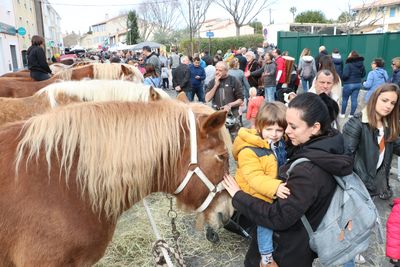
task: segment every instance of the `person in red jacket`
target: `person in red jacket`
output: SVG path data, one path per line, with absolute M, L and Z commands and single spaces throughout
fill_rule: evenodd
M 274 49 L 272 52 L 275 62 L 277 66 L 276 71 L 276 83 L 277 81 L 276 90 L 276 100 L 280 101 L 280 102 L 284 103 L 283 93 L 282 89 L 282 85 L 286 82 L 285 61 L 285 60 L 281 55 L 281 51 L 278 49 Z
M 259 109 L 264 102 L 264 97 L 262 96 L 257 96 L 257 90 L 255 87 L 251 87 L 249 90 L 249 94 L 250 96 L 247 111 L 246 115 L 246 119 L 251 122 L 251 128 L 254 129 L 255 127 L 255 119 Z
M 386 226 L 387 226 L 386 241 L 386 256 L 390 258 L 390 262 L 394 264 L 395 267 L 400 267 L 400 198 L 396 198 L 394 201 L 394 205 L 392 210 L 388 218 Z

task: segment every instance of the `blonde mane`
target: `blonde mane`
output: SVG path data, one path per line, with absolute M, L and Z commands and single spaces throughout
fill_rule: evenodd
M 84 80 L 80 81 L 70 81 L 51 84 L 39 90 L 36 94 L 37 95 L 47 94 L 50 105 L 53 108 L 57 106 L 57 94 L 64 94 L 71 97 L 78 97 L 80 101 L 93 101 L 97 102 L 112 101 L 136 101 L 147 102 L 149 98 L 150 86 L 142 84 L 119 80 Z M 163 90 L 158 88 L 154 88 L 160 95 L 164 99 L 168 99 L 171 97 Z
M 133 66 L 128 64 L 112 63 L 93 63 L 94 76 L 94 80 L 95 79 L 116 80 L 123 79 L 124 75 L 122 71 L 122 65 L 130 69 L 134 74 L 134 82 L 143 82 L 143 76 L 138 69 Z
M 54 76 L 58 78 L 57 79 L 65 80 L 66 81 L 71 80 L 73 68 L 64 68 L 64 69 L 57 71 Z
M 76 181 L 80 186 L 82 194 L 88 194 L 93 210 L 99 212 L 103 210 L 107 216 L 115 219 L 127 206 L 126 199 L 130 206 L 154 190 L 154 178 L 158 179 L 158 186 L 165 186 L 178 176 L 178 167 L 183 149 L 179 141 L 186 137 L 183 129 L 188 128 L 187 115 L 188 105 L 173 100 L 163 100 L 147 103 L 112 102 L 108 103 L 82 103 L 65 106 L 27 120 L 21 132 L 22 137 L 17 149 L 16 162 L 17 173 L 21 163 L 26 159 L 26 164 L 34 158 L 38 159 L 39 153 L 46 156 L 49 173 L 51 168 L 51 159 L 58 158 L 60 165 L 60 174 L 64 172 L 67 184 L 74 161 L 77 166 L 77 174 Z

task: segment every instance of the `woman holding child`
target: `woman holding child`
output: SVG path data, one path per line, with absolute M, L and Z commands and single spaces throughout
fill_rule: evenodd
M 295 166 L 292 171 L 290 177 L 285 177 L 273 187 L 267 184 L 261 184 L 257 186 L 261 194 L 265 196 L 261 191 L 263 185 L 276 193 L 274 194 L 269 193 L 274 200 L 271 204 L 255 194 L 251 195 L 240 189 L 234 178 L 228 175 L 225 176 L 225 187 L 233 198 L 233 206 L 240 212 L 258 225 L 273 230 L 273 262 L 260 262 L 260 255 L 256 238 L 253 239 L 246 257 L 245 266 L 273 266 L 277 264 L 281 267 L 303 266 L 312 266 L 313 261 L 317 256 L 310 248 L 308 234 L 300 219 L 304 214 L 315 231 L 327 211 L 337 184 L 331 174 L 343 176 L 352 173 L 353 162 L 352 157 L 344 154 L 344 143 L 342 135 L 330 126 L 338 114 L 327 108 L 338 104 L 324 94 L 320 96 L 310 93 L 304 93 L 294 98 L 289 104 L 286 114 L 287 127 L 286 132 L 291 144 L 287 151 L 288 160 L 280 169 L 279 176 L 284 175 L 294 161 L 299 158 L 307 158 L 311 161 L 301 163 Z M 266 114 L 264 120 L 268 122 L 262 125 L 269 125 L 270 115 Z M 283 186 L 287 189 L 282 197 L 279 188 Z M 265 127 L 258 129 L 258 135 L 262 136 Z M 269 163 L 277 165 L 276 160 L 271 159 Z

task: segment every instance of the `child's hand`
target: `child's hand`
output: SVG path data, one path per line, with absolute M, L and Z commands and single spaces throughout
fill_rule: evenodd
M 232 197 L 240 190 L 239 185 L 238 187 L 237 183 L 233 177 L 228 174 L 225 174 L 224 177 L 223 185 L 230 195 Z
M 286 199 L 290 194 L 290 192 L 289 188 L 286 187 L 286 183 L 281 183 L 278 187 L 276 194 L 276 196 L 282 199 Z

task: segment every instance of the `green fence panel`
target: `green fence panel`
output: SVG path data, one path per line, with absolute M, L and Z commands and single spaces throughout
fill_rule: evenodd
M 295 58 L 297 63 L 303 48 L 309 48 L 314 57 L 319 54 L 318 50 L 321 45 L 324 45 L 330 53 L 335 48 L 339 49 L 339 51 L 344 61 L 352 50 L 356 51 L 365 58 L 364 64 L 367 72 L 371 70 L 370 64 L 374 58 L 380 57 L 384 59 L 385 63 L 385 68 L 388 72 L 390 77 L 392 73 L 391 64 L 392 57 L 400 57 L 400 32 L 393 33 L 369 34 L 332 35 L 307 35 L 296 33 L 278 32 L 278 46 L 282 51 L 289 50 L 289 55 Z

